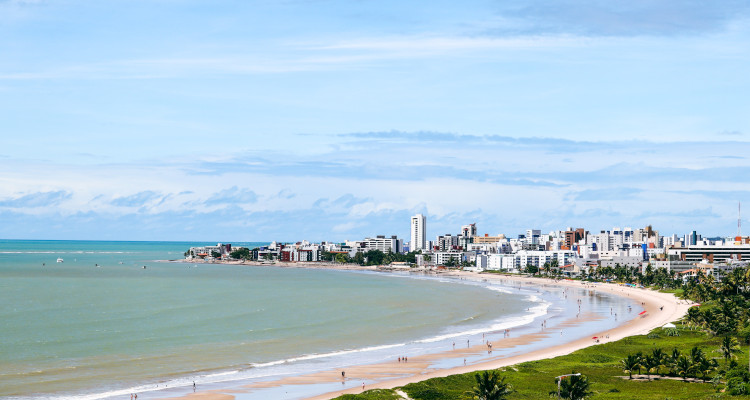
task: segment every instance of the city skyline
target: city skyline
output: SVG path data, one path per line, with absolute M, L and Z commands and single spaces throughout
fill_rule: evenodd
M 343 240 L 382 234 L 409 238 L 405 220 L 418 213 L 429 218 L 428 239 L 475 221 L 481 233 L 512 234 L 531 228 L 545 232 L 570 226 L 591 229 L 652 225 L 665 234 L 684 234 L 696 229 L 707 237 L 735 235 L 738 202 L 750 199 L 749 114 L 750 4 L 734 1 L 682 4 L 641 0 L 620 4 L 562 1 L 435 3 L 308 1 L 290 2 L 156 1 L 92 3 L 84 1 L 0 0 L 0 117 L 3 121 L 0 171 L 0 239 L 186 240 L 190 241 Z

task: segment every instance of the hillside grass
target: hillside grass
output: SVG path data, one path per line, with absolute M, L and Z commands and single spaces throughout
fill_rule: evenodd
M 716 391 L 722 387 L 709 383 L 689 382 L 655 377 L 652 381 L 629 380 L 620 366 L 620 360 L 639 351 L 648 354 L 655 348 L 660 348 L 669 355 L 675 347 L 685 355 L 694 346 L 701 348 L 707 356 L 719 359 L 721 369 L 725 365 L 718 351 L 721 338 L 708 336 L 702 332 L 679 328 L 680 336 L 666 336 L 662 329 L 656 329 L 649 335 L 632 336 L 618 341 L 592 346 L 567 355 L 550 359 L 528 362 L 500 369 L 500 373 L 517 391 L 507 399 L 550 399 L 549 392 L 556 389 L 554 377 L 573 372 L 580 372 L 588 377 L 595 399 L 628 399 L 649 400 L 708 399 L 719 398 L 732 399 L 749 398 L 750 396 L 732 396 Z M 474 372 L 427 380 L 407 385 L 402 388 L 413 400 L 456 400 L 466 398 L 465 393 L 475 385 Z M 338 397 L 339 400 L 388 400 L 388 397 L 376 397 L 368 391 L 361 394 Z M 739 364 L 747 364 L 747 349 L 745 345 L 738 357 Z M 379 390 L 376 396 L 382 396 L 393 391 Z

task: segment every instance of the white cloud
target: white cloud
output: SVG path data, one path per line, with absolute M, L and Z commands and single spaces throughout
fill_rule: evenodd
M 406 235 L 409 215 L 420 211 L 430 216 L 430 235 L 450 232 L 462 223 L 479 222 L 482 232 L 512 234 L 533 226 L 545 230 L 577 225 L 596 230 L 618 225 L 638 226 L 665 219 L 657 216 L 661 212 L 680 216 L 668 225 L 656 228 L 666 232 L 697 229 L 708 235 L 724 233 L 726 224 L 722 219 L 734 213 L 737 201 L 750 192 L 750 185 L 745 178 L 750 171 L 745 158 L 730 155 L 748 152 L 750 144 L 742 142 L 676 143 L 655 145 L 647 142 L 609 142 L 594 143 L 532 139 L 472 138 L 435 135 L 433 142 L 402 132 L 396 145 L 391 140 L 373 141 L 373 136 L 350 137 L 350 151 L 320 154 L 263 152 L 263 158 L 247 155 L 212 157 L 210 163 L 187 158 L 148 163 L 72 165 L 0 160 L 0 205 L 17 218 L 23 215 L 68 221 L 82 213 L 103 223 L 142 218 L 191 226 L 236 213 L 237 222 L 224 221 L 222 226 L 234 233 L 256 229 L 295 241 L 298 233 L 333 240 L 379 234 Z M 690 218 L 690 210 L 705 209 L 707 202 L 711 205 L 710 219 L 703 214 Z M 32 193 L 47 193 L 47 207 L 28 196 Z M 716 195 L 695 189 L 711 187 Z M 63 197 L 49 197 L 50 193 L 65 193 Z M 694 161 L 683 166 L 685 159 Z

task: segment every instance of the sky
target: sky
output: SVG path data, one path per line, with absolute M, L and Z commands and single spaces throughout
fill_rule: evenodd
M 705 236 L 732 236 L 737 233 L 738 202 L 745 202 L 750 216 L 750 11 L 748 1 L 564 0 L 487 1 L 289 0 L 264 1 L 188 0 L 0 0 L 0 239 L 28 239 L 249 241 L 356 240 L 375 235 L 408 236 L 410 215 L 426 214 L 428 239 L 476 222 L 479 233 L 516 235 L 528 229 L 555 230 L 582 227 L 593 232 L 620 227 L 652 226 L 665 236 L 696 231 Z M 746 233 L 750 233 L 750 219 L 743 217 Z

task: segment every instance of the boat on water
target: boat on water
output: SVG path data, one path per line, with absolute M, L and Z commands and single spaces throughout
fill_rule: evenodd
M 62 263 L 64 262 L 63 258 L 57 258 L 57 263 Z

